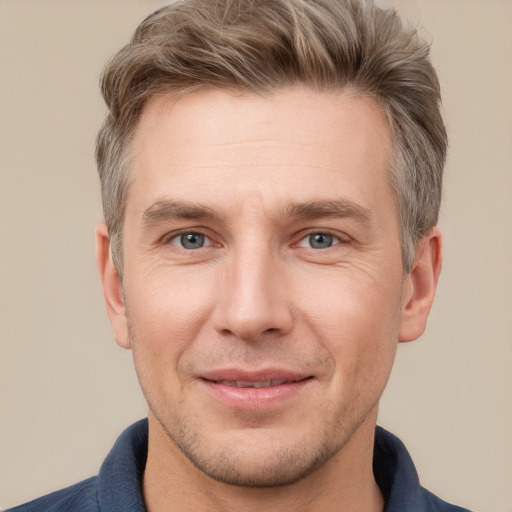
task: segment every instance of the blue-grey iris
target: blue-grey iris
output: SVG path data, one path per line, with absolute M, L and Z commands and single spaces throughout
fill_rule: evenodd
M 333 239 L 334 239 L 333 235 L 328 234 L 324 233 L 317 233 L 309 235 L 309 242 L 311 247 L 317 249 L 323 249 L 331 247 L 333 244 Z
M 205 236 L 199 233 L 187 233 L 180 236 L 180 241 L 182 245 L 185 249 L 197 249 L 203 247 L 205 242 Z

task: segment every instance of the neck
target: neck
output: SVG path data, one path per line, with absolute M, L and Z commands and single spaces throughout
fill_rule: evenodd
M 230 485 L 214 480 L 195 467 L 178 449 L 165 433 L 156 419 L 150 415 L 148 457 L 143 480 L 143 493 L 148 512 L 181 512 L 186 509 L 200 512 L 237 512 L 241 510 L 249 512 L 275 512 L 285 510 L 293 510 L 297 512 L 338 512 L 342 510 L 355 510 L 367 512 L 383 512 L 384 501 L 374 478 L 372 466 L 376 410 L 359 428 L 345 445 L 325 464 L 307 477 L 293 484 L 280 487 L 260 488 L 249 488 Z

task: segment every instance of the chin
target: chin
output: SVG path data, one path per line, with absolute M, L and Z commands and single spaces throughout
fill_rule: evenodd
M 342 436 L 336 440 L 315 429 L 307 429 L 301 432 L 296 429 L 258 428 L 232 429 L 216 432 L 212 429 L 208 432 L 189 423 L 171 426 L 160 423 L 167 437 L 186 459 L 207 476 L 218 482 L 234 486 L 250 488 L 261 488 L 280 487 L 293 484 L 312 474 L 340 450 L 348 436 Z
M 236 445 L 216 453 L 207 455 L 201 452 L 187 453 L 183 450 L 184 455 L 200 470 L 215 481 L 234 486 L 250 488 L 262 488 L 279 487 L 291 485 L 307 477 L 326 462 L 334 454 L 325 447 L 317 447 L 313 450 L 302 447 L 288 448 L 281 448 L 271 453 L 264 453 L 257 449 L 252 453 L 241 450 Z

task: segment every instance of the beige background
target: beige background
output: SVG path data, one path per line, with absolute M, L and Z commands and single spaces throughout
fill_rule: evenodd
M 94 137 L 104 112 L 97 88 L 98 75 L 106 59 L 126 41 L 139 21 L 161 3 L 153 0 L 0 0 L 0 346 L 0 507 L 13 505 L 95 474 L 119 431 L 146 412 L 131 364 L 130 354 L 115 347 L 104 311 L 94 264 L 93 227 L 101 218 L 98 187 L 93 159 Z M 433 59 L 439 70 L 444 93 L 444 106 L 451 143 L 441 224 L 446 239 L 444 271 L 427 333 L 421 341 L 400 347 L 396 368 L 382 402 L 380 423 L 400 436 L 412 453 L 424 484 L 446 499 L 480 511 L 512 512 L 512 70 L 512 0 L 440 0 L 379 2 L 398 5 L 433 43 Z

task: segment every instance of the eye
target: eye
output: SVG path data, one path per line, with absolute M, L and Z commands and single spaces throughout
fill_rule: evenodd
M 338 244 L 340 241 L 337 237 L 331 234 L 327 233 L 318 232 L 316 233 L 312 233 L 302 239 L 297 245 L 300 247 L 307 247 L 315 249 L 325 249 L 329 248 L 334 245 Z
M 199 249 L 211 244 L 210 239 L 205 235 L 200 233 L 194 232 L 187 232 L 176 236 L 171 239 L 172 244 L 187 250 Z

